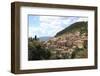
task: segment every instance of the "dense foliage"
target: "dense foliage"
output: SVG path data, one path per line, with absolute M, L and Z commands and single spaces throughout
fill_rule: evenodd
M 49 59 L 50 56 L 51 55 L 50 50 L 46 49 L 45 46 L 43 46 L 42 42 L 39 42 L 37 39 L 34 40 L 35 39 L 29 38 L 29 43 L 28 43 L 28 60 L 43 60 L 43 59 Z M 36 37 L 35 37 L 36 38 Z

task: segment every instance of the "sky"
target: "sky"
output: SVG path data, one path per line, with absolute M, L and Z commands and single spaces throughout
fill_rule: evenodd
M 88 18 L 86 17 L 72 16 L 43 16 L 33 15 L 29 15 L 28 18 L 29 33 L 29 37 L 35 37 L 33 36 L 37 35 L 37 37 L 52 37 L 56 35 L 56 33 L 62 30 L 67 27 L 76 22 L 83 21 L 88 21 Z

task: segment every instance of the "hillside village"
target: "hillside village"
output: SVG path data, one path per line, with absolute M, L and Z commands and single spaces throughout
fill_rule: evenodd
M 52 55 L 51 60 L 52 58 L 55 59 L 56 57 L 60 59 L 65 58 L 70 59 L 71 58 L 75 58 L 71 56 L 74 55 L 72 54 L 78 50 L 75 49 L 84 50 L 84 52 L 87 52 L 87 33 L 83 33 L 80 37 L 80 32 L 78 31 L 74 33 L 72 33 L 64 34 L 64 35 L 54 38 L 44 43 L 44 45 L 45 45 L 47 49 L 52 49 L 52 53 L 51 51 Z M 78 58 L 86 58 L 87 56 L 87 54 L 81 54 L 81 56 L 77 55 L 79 56 L 75 56 Z

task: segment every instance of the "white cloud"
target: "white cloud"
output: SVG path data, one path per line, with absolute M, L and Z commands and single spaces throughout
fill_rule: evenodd
M 82 21 L 88 21 L 88 18 L 86 17 L 80 17 L 77 21 L 77 22 Z

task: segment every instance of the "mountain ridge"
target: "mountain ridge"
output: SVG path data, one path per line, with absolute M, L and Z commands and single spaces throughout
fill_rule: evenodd
M 82 21 L 81 22 L 77 22 L 72 24 L 61 31 L 56 34 L 55 37 L 59 36 L 65 33 L 78 31 L 87 31 L 87 29 L 86 29 L 88 25 L 88 22 Z

